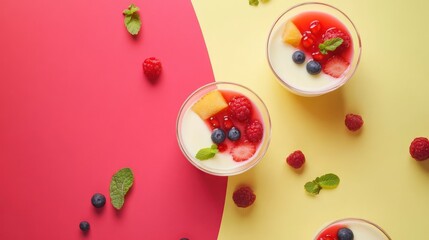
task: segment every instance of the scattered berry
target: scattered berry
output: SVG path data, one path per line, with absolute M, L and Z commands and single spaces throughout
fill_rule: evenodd
M 345 60 L 342 58 L 338 56 L 333 56 L 327 61 L 323 68 L 323 72 L 333 77 L 338 78 L 343 75 L 344 72 L 348 69 L 349 63 Z
M 295 51 L 292 56 L 292 60 L 296 63 L 298 64 L 302 64 L 305 60 L 306 57 L 304 52 L 300 51 Z
M 338 230 L 337 234 L 338 240 L 352 240 L 354 239 L 354 235 L 352 231 L 348 228 L 342 228 Z
M 287 164 L 296 169 L 300 169 L 305 162 L 305 156 L 300 150 L 296 150 L 298 151 L 295 151 L 288 156 L 286 160 Z
M 429 141 L 427 138 L 423 137 L 416 137 L 411 143 L 409 149 L 409 151 L 411 155 L 414 159 L 418 161 L 422 161 L 428 159 L 429 157 Z
M 245 132 L 246 130 L 246 135 L 248 140 L 255 143 L 260 141 L 262 139 L 263 135 L 263 127 L 261 123 L 258 121 L 256 120 L 247 125 Z
M 149 80 L 153 81 L 157 79 L 160 75 L 162 70 L 162 66 L 160 60 L 154 57 L 150 57 L 150 58 L 145 59 L 143 63 L 143 71 Z
M 322 68 L 320 63 L 316 61 L 312 60 L 308 62 L 306 66 L 307 72 L 311 74 L 312 75 L 314 75 L 319 74 Z
M 308 36 L 303 36 L 301 40 L 301 44 L 305 47 L 304 48 L 308 49 L 312 47 L 313 46 L 315 41 L 314 40 L 314 39 Z
M 230 120 L 228 116 L 224 116 L 224 120 L 223 125 L 226 130 L 230 130 L 234 125 L 232 121 Z
M 218 128 L 214 129 L 211 135 L 211 140 L 212 138 L 213 143 L 218 144 L 222 143 L 225 140 L 226 136 L 225 132 L 221 129 Z
M 234 161 L 239 162 L 241 162 L 247 160 L 252 157 L 255 153 L 256 151 L 256 147 L 251 143 L 247 143 L 249 142 L 234 146 L 231 150 L 230 153 L 232 156 Z
M 220 126 L 218 119 L 212 116 L 212 117 L 209 118 L 209 122 L 213 129 L 221 127 Z
M 251 114 L 252 108 L 251 102 L 247 98 L 243 96 L 238 96 L 240 97 L 234 97 L 229 101 L 229 105 L 232 116 L 238 120 L 238 121 L 243 122 L 249 119 Z
M 79 227 L 83 232 L 87 232 L 90 228 L 90 226 L 89 222 L 85 221 L 81 221 L 79 225 Z
M 241 134 L 238 128 L 234 127 L 233 127 L 229 130 L 228 134 L 228 138 L 232 141 L 236 141 L 240 139 L 241 135 Z
M 104 206 L 106 202 L 106 199 L 104 195 L 99 193 L 96 193 L 92 196 L 91 201 L 92 205 L 97 208 L 100 208 Z
M 359 130 L 362 126 L 364 122 L 361 116 L 360 115 L 352 114 L 347 114 L 345 118 L 345 124 L 347 128 L 351 131 L 355 131 Z
M 334 27 L 331 27 L 333 28 L 329 28 L 324 34 L 323 37 L 323 41 L 330 40 L 328 39 L 336 38 L 338 37 L 343 39 L 343 43 L 334 51 L 339 52 L 343 51 L 351 46 L 351 39 L 349 35 Z
M 256 195 L 255 195 L 250 187 L 242 187 L 233 192 L 233 200 L 235 204 L 239 207 L 245 208 L 251 206 L 254 202 L 256 199 Z
M 311 22 L 310 25 L 310 29 L 311 33 L 316 34 L 318 34 L 319 33 L 321 29 L 321 25 L 319 21 L 317 20 L 315 20 Z

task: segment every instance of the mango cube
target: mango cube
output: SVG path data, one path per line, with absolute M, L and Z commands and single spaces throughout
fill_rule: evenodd
M 205 95 L 197 102 L 193 105 L 191 109 L 196 113 L 204 120 L 205 120 L 219 112 L 224 109 L 228 107 L 228 104 L 222 95 L 218 90 L 215 90 L 210 92 Z
M 285 25 L 283 33 L 283 41 L 297 48 L 300 43 L 302 36 L 301 32 L 299 30 L 296 26 L 292 21 L 288 21 Z

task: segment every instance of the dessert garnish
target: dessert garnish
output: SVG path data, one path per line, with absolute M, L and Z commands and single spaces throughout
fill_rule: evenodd
M 350 114 L 352 113 L 348 114 L 347 114 L 345 118 L 345 124 L 348 130 L 349 129 L 351 131 L 355 131 L 359 130 L 362 126 L 364 122 L 361 116 L 356 114 Z
M 416 137 L 411 143 L 409 149 L 410 154 L 414 159 L 418 161 L 422 161 L 428 159 L 429 159 L 429 141 L 427 138 L 423 137 Z
M 203 148 L 198 151 L 195 157 L 200 160 L 206 160 L 212 158 L 219 152 L 218 148 L 216 144 L 213 144 L 211 147 L 207 148 Z
M 162 71 L 162 65 L 159 59 L 158 59 L 154 57 L 150 57 L 146 59 L 145 59 L 142 65 L 144 74 L 149 80 L 153 82 L 154 81 L 158 79 Z
M 235 204 L 239 207 L 244 208 L 246 208 L 252 205 L 256 199 L 256 196 L 251 188 L 247 186 L 243 187 L 241 187 L 233 192 L 233 200 Z
M 114 174 L 112 177 L 110 185 L 110 194 L 111 202 L 114 208 L 118 209 L 118 210 L 122 208 L 125 201 L 125 196 L 129 190 L 132 186 L 134 181 L 134 176 L 132 170 L 129 168 L 123 168 Z
M 139 13 L 139 8 L 133 4 L 130 4 L 128 8 L 123 11 L 123 15 L 125 16 L 124 21 L 124 23 L 126 27 L 128 32 L 132 35 L 137 35 L 139 32 L 141 28 L 141 21 Z
M 330 173 L 317 178 L 311 182 L 307 182 L 304 186 L 305 190 L 309 193 L 313 195 L 315 195 L 319 194 L 320 190 L 323 189 L 332 189 L 336 188 L 339 184 L 340 180 L 338 176 L 334 174 Z
M 286 159 L 287 164 L 292 167 L 292 168 L 297 169 L 301 168 L 302 166 L 305 162 L 305 155 L 299 150 L 297 150 L 295 151 L 289 155 Z

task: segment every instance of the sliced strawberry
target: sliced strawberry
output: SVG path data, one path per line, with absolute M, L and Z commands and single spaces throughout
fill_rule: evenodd
M 230 152 L 233 158 L 233 160 L 239 162 L 247 160 L 252 157 L 255 153 L 256 151 L 256 147 L 252 143 L 248 143 L 244 142 L 246 143 L 242 143 L 233 147 Z
M 338 78 L 342 76 L 343 74 L 347 69 L 349 65 L 349 63 L 345 60 L 342 58 L 338 56 L 334 56 L 328 60 L 323 67 L 323 72 L 333 77 Z

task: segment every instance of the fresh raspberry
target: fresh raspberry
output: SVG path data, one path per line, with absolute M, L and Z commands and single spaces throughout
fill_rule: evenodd
M 233 200 L 235 204 L 239 207 L 245 208 L 248 207 L 253 204 L 256 198 L 256 196 L 253 192 L 251 188 L 246 186 L 247 187 L 242 187 L 236 190 L 233 194 Z
M 299 150 L 297 150 L 290 154 L 286 159 L 287 164 L 296 169 L 298 169 L 302 167 L 302 166 L 305 162 L 305 155 Z
M 218 151 L 221 152 L 225 152 L 228 148 L 228 147 L 225 143 L 222 143 L 218 144 Z
M 238 96 L 240 97 L 234 97 L 229 101 L 229 105 L 230 111 L 233 117 L 237 119 L 238 121 L 243 122 L 249 119 L 251 115 L 252 107 L 250 100 L 243 96 Z
M 429 141 L 427 138 L 423 137 L 416 137 L 411 143 L 409 149 L 409 151 L 411 155 L 414 159 L 418 161 L 422 161 L 428 159 L 429 157 Z
M 261 123 L 258 121 L 256 120 L 247 125 L 246 130 L 246 134 L 247 138 L 250 142 L 254 142 L 254 143 L 258 142 L 262 139 L 263 135 L 263 127 Z
M 330 28 L 324 33 L 323 37 L 323 41 L 330 40 L 328 39 L 336 38 L 338 37 L 343 39 L 343 43 L 334 51 L 338 52 L 342 51 L 350 47 L 351 43 L 351 39 L 349 35 L 346 33 L 334 27 L 331 28 Z
M 150 57 L 150 58 L 145 59 L 143 63 L 143 71 L 149 80 L 153 81 L 157 79 L 160 75 L 162 70 L 162 66 L 160 60 L 154 57 Z
M 347 128 L 351 131 L 355 131 L 359 130 L 362 126 L 364 122 L 361 116 L 360 115 L 352 114 L 347 114 L 345 118 L 345 124 Z

